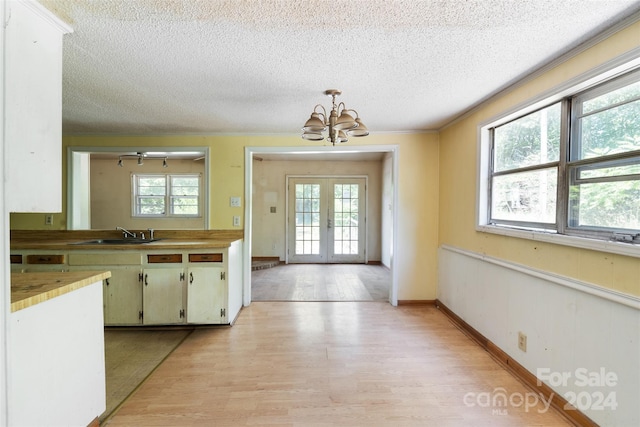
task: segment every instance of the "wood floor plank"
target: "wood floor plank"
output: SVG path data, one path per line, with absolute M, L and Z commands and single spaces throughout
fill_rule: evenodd
M 433 306 L 409 306 L 395 307 L 379 302 L 255 302 L 242 311 L 233 327 L 200 329 L 192 333 L 164 362 L 108 422 L 109 426 L 392 426 L 569 426 L 553 408 L 546 411 L 541 403 L 527 410 L 522 406 L 510 406 L 506 408 L 484 407 L 465 397 L 470 393 L 490 393 L 503 388 L 508 395 L 534 393 L 507 372 L 480 347 L 457 329 L 446 317 Z

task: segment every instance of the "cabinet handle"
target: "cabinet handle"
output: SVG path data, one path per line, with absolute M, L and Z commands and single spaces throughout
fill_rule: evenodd
M 108 286 L 110 285 L 108 277 L 106 280 L 105 278 L 105 285 Z
M 148 280 L 147 282 L 148 276 L 148 274 L 145 274 L 144 277 L 144 282 L 145 286 L 148 286 Z
M 193 282 L 193 275 L 191 271 L 189 274 L 190 280 L 189 278 L 189 283 L 192 284 Z

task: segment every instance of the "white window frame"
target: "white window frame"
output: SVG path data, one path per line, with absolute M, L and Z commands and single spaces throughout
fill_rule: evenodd
M 492 153 L 491 129 L 550 105 L 576 96 L 583 92 L 623 75 L 640 69 L 640 57 L 636 51 L 615 60 L 548 91 L 528 102 L 518 105 L 499 116 L 494 117 L 478 125 L 478 171 L 476 213 L 476 230 L 491 233 L 552 243 L 640 257 L 640 244 L 624 243 L 612 240 L 603 240 L 603 235 L 599 229 L 595 232 L 581 228 L 577 230 L 567 226 L 565 199 L 558 198 L 558 216 L 564 218 L 557 222 L 557 228 L 550 230 L 512 226 L 504 224 L 500 225 L 490 224 L 489 207 L 491 202 L 490 185 Z M 560 182 L 565 182 L 560 191 L 568 191 L 568 178 L 564 173 L 570 169 L 562 164 Z M 562 114 L 568 114 L 566 106 Z M 561 144 L 569 148 L 565 140 Z
M 137 218 L 198 218 L 202 217 L 202 178 L 201 174 L 193 173 L 176 173 L 172 174 L 152 173 L 132 174 L 132 188 L 131 192 L 132 198 L 132 217 Z M 173 197 L 171 193 L 172 177 L 190 177 L 198 179 L 198 194 L 197 198 L 198 214 L 179 214 L 173 213 L 172 204 Z M 140 178 L 145 178 L 148 177 L 163 177 L 165 180 L 165 194 L 163 194 L 165 210 L 164 214 L 143 214 L 139 213 L 139 198 L 144 196 L 138 195 L 138 182 Z

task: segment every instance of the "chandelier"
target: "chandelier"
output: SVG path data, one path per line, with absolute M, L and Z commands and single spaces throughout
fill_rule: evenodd
M 302 129 L 303 131 L 302 138 L 313 141 L 319 141 L 324 139 L 322 132 L 328 131 L 326 139 L 334 145 L 338 143 L 344 143 L 348 141 L 347 136 L 360 137 L 369 135 L 369 131 L 360 119 L 357 112 L 352 109 L 347 109 L 343 101 L 336 105 L 336 97 L 341 95 L 342 91 L 335 89 L 330 89 L 323 92 L 327 95 L 332 97 L 332 108 L 329 115 L 321 104 L 315 106 L 310 118 L 307 121 Z M 356 117 L 354 118 L 349 112 L 354 113 Z M 322 112 L 318 112 L 318 108 L 322 108 Z

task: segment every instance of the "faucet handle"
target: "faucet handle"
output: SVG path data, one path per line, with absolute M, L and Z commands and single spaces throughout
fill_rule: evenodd
M 154 239 L 154 230 L 155 229 L 151 228 L 146 229 L 149 231 L 149 239 Z

